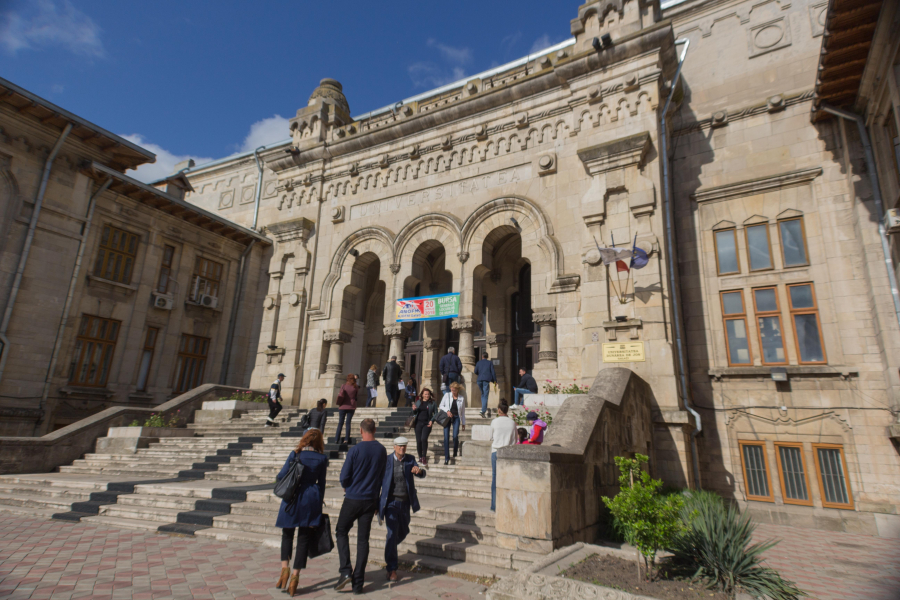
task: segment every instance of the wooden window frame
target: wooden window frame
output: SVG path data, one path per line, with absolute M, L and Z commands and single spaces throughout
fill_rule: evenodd
M 757 338 L 760 346 L 761 364 L 766 366 L 779 365 L 785 365 L 789 364 L 788 358 L 785 345 L 785 337 L 777 286 L 765 286 L 751 289 L 751 295 L 753 299 L 754 311 L 754 315 L 756 320 Z M 762 339 L 761 335 L 762 329 L 759 322 L 759 317 L 774 317 L 778 318 L 780 327 L 782 332 L 782 349 L 785 359 L 780 362 L 766 362 Z M 759 311 L 756 301 L 756 292 L 769 289 L 773 290 L 776 302 L 776 309 L 773 311 Z
M 747 320 L 747 308 L 742 289 L 736 290 L 726 290 L 720 292 L 720 307 L 722 312 L 723 324 L 723 332 L 726 344 L 726 358 L 729 366 L 742 367 L 747 367 L 754 366 L 754 361 Z M 727 327 L 728 320 L 744 320 L 744 326 L 747 333 L 747 341 L 749 361 L 745 363 L 732 363 L 731 359 L 730 344 Z M 744 311 L 743 313 L 736 313 L 726 314 L 724 307 L 724 295 L 730 293 L 739 293 L 741 296 L 741 300 Z
M 737 229 L 734 227 L 716 230 L 713 230 L 714 252 L 717 271 L 718 276 L 741 274 L 740 259 L 740 255 L 738 245 Z M 731 232 L 734 238 L 735 260 L 737 267 L 737 271 L 724 273 L 720 269 L 717 235 L 725 232 Z
M 804 283 L 794 283 L 786 285 L 786 289 L 791 319 L 791 324 L 794 330 L 795 348 L 796 346 L 798 364 L 823 365 L 828 362 L 823 333 L 817 298 L 813 282 L 806 282 Z M 816 320 L 823 359 L 822 361 L 804 361 L 801 353 L 795 318 L 796 315 L 804 315 L 807 314 L 815 314 Z M 809 286 L 813 301 L 813 308 L 808 308 L 794 309 L 791 297 L 791 288 L 800 286 Z
M 156 292 L 162 294 L 167 294 L 172 280 L 174 258 L 176 250 L 175 246 L 165 244 L 163 248 L 163 254 L 157 279 Z M 166 253 L 168 249 L 171 249 L 171 255 L 167 263 L 166 259 Z M 165 286 L 163 289 L 161 284 L 164 274 L 166 278 Z
M 198 380 L 202 380 L 209 357 L 209 348 L 211 344 L 211 339 L 206 337 L 187 334 L 182 334 L 178 348 L 174 378 L 172 389 L 174 394 L 179 394 L 187 392 L 192 388 L 182 389 L 185 382 L 184 373 L 184 365 L 183 361 L 187 359 L 203 359 L 203 364 L 199 371 L 196 375 Z M 183 349 L 188 341 L 192 338 L 206 343 L 206 354 L 190 353 Z
M 72 363 L 68 379 L 68 383 L 75 386 L 84 387 L 101 388 L 106 386 L 115 356 L 115 352 L 118 336 L 121 330 L 122 321 L 92 315 L 84 314 L 76 338 L 76 343 Z M 93 349 L 98 344 L 103 344 L 100 353 L 100 361 L 97 368 L 102 373 L 104 356 L 109 352 L 109 360 L 104 377 L 96 382 L 85 381 L 80 379 L 78 375 L 86 359 L 90 361 L 90 356 L 85 356 L 89 348 Z M 115 335 L 112 339 L 108 337 L 90 337 L 93 320 L 115 324 Z
M 130 285 L 133 273 L 135 269 L 140 242 L 140 236 L 125 229 L 107 223 L 102 227 L 98 253 L 94 268 L 94 276 L 109 281 L 126 285 Z M 112 245 L 113 236 L 117 233 L 124 237 L 125 250 Z M 119 266 L 113 266 L 113 273 L 109 278 L 106 274 L 111 261 L 115 261 L 117 258 L 122 260 Z M 128 241 L 134 237 L 134 253 L 128 251 Z M 129 270 L 127 266 L 129 259 L 132 264 Z
M 744 440 L 738 440 L 739 446 L 739 452 L 741 460 L 742 473 L 747 500 L 769 502 L 774 503 L 774 492 L 771 482 L 771 472 L 768 463 L 767 450 L 765 441 Z M 744 446 L 761 446 L 763 450 L 763 460 L 766 473 L 767 485 L 769 496 L 767 497 L 752 495 L 750 493 L 744 454 Z
M 191 301 L 195 302 L 199 302 L 201 295 L 206 294 L 218 298 L 221 294 L 222 278 L 225 268 L 225 264 L 200 256 L 196 258 L 191 284 Z M 201 265 L 205 262 L 218 267 L 217 279 L 207 276 L 201 275 Z M 214 284 L 214 293 L 210 293 L 208 289 L 205 291 L 201 291 L 198 286 L 198 279 Z
M 778 231 L 782 262 L 782 268 L 789 269 L 807 267 L 810 265 L 810 256 L 805 228 L 804 216 L 796 216 L 794 217 L 789 217 L 777 220 Z M 801 227 L 801 235 L 803 243 L 806 260 L 807 263 L 788 266 L 785 259 L 784 250 L 785 247 L 782 234 L 781 225 L 784 222 L 791 221 L 799 219 Z
M 138 374 L 137 391 L 146 391 L 150 373 L 155 355 L 155 349 L 159 339 L 161 329 L 157 327 L 148 327 L 144 337 L 144 343 L 142 348 L 138 365 Z M 145 381 L 143 387 L 140 384 L 140 376 L 144 353 L 148 351 L 150 352 L 150 357 L 147 368 L 147 381 Z M 150 335 L 150 331 L 155 331 L 152 345 L 148 345 L 148 339 Z
M 808 466 L 806 462 L 805 452 L 802 443 L 790 442 L 774 442 L 776 461 L 781 489 L 782 499 L 785 504 L 789 504 L 807 506 L 813 506 L 812 495 L 812 491 L 810 486 Z M 801 459 L 801 463 L 803 470 L 804 482 L 806 486 L 808 499 L 806 501 L 788 498 L 786 494 L 786 489 L 780 451 L 781 447 L 799 448 Z
M 753 273 L 774 270 L 774 262 L 771 245 L 771 241 L 770 226 L 768 222 L 763 223 L 753 223 L 744 227 L 744 237 L 747 250 L 748 270 Z M 752 265 L 752 256 L 749 241 L 749 229 L 757 227 L 765 227 L 770 266 L 762 268 L 754 269 Z
M 855 508 L 847 461 L 842 444 L 816 443 L 812 445 L 817 478 L 823 508 L 832 508 L 853 510 Z M 825 500 L 825 490 L 823 481 L 818 453 L 818 449 L 835 449 L 839 450 L 847 493 L 848 503 L 844 504 L 832 503 Z

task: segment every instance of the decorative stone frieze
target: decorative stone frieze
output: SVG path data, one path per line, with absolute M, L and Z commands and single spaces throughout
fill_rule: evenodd
M 342 344 L 352 341 L 352 335 L 348 333 L 338 330 L 327 330 L 324 334 L 323 339 L 328 342 Z
M 298 240 L 302 243 L 305 244 L 311 234 L 313 227 L 313 222 L 306 218 L 299 218 L 273 223 L 266 226 L 266 231 L 272 234 L 279 243 L 283 243 L 291 241 Z

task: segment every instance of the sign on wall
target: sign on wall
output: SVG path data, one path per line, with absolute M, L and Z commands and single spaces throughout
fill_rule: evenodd
M 434 320 L 458 317 L 459 305 L 459 293 L 432 296 L 400 299 L 396 303 L 396 322 Z
M 641 362 L 645 361 L 644 342 L 628 342 L 626 343 L 606 343 L 602 344 L 602 358 L 603 362 L 621 363 L 622 362 Z

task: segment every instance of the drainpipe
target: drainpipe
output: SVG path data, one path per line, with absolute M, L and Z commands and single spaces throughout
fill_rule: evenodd
M 3 319 L 0 323 L 0 342 L 2 350 L 0 357 L 0 382 L 3 375 L 8 352 L 9 343 L 6 335 L 21 282 L 34 236 L 53 163 L 62 146 L 73 127 L 72 123 L 67 123 L 65 127 L 45 162 L 38 190 L 28 231 L 8 299 Z
M 673 320 L 680 385 L 685 409 L 695 418 L 695 427 L 691 435 L 692 465 L 695 484 L 700 489 L 699 462 L 696 437 L 702 432 L 702 422 L 700 414 L 692 407 L 690 400 L 691 394 L 688 379 L 688 369 L 683 340 L 683 319 L 678 296 L 676 292 L 676 275 L 677 265 L 674 261 L 675 233 L 674 228 L 674 204 L 671 192 L 667 143 L 667 129 L 666 116 L 680 76 L 689 45 L 689 39 L 678 39 L 674 45 L 684 44 L 670 92 L 663 109 L 661 118 L 660 151 L 662 165 L 663 195 L 666 208 L 663 212 L 667 238 L 667 252 L 669 259 L 668 269 L 670 296 L 673 313 Z
M 47 400 L 54 372 L 63 340 L 63 336 L 71 306 L 73 301 L 79 273 L 85 249 L 92 222 L 92 218 L 96 204 L 96 199 L 107 190 L 114 180 L 109 177 L 90 198 L 88 208 L 82 230 L 75 262 L 54 346 L 47 372 L 39 407 L 41 411 Z M 44 420 L 42 416 L 35 426 L 35 436 L 38 428 Z
M 885 265 L 887 270 L 895 312 L 895 316 L 900 327 L 900 294 L 890 249 L 883 222 L 883 218 L 885 213 L 880 192 L 880 186 L 874 157 L 869 137 L 862 116 L 851 112 L 822 103 L 818 108 L 846 120 L 855 121 L 863 147 L 867 170 L 870 178 L 878 221 L 878 229 L 881 242 Z
M 237 283 L 235 291 L 224 352 L 220 378 L 220 385 L 226 385 L 227 372 L 230 366 L 230 355 L 236 326 L 236 322 L 243 291 L 243 279 L 246 260 L 257 240 L 252 239 L 240 256 L 239 266 L 237 276 Z
M 263 173 L 263 167 L 259 155 L 259 151 L 265 149 L 267 146 L 259 146 L 254 152 L 254 157 L 257 165 L 258 177 L 255 192 L 255 200 L 254 215 L 252 227 L 253 230 L 257 230 L 258 218 L 261 197 Z

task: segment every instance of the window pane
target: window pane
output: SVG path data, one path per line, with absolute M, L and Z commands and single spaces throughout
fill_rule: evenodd
M 849 497 L 847 491 L 843 468 L 841 452 L 836 448 L 818 448 L 817 451 L 821 474 L 823 489 L 822 491 L 826 502 L 836 504 L 849 504 Z
M 111 321 L 110 326 L 109 335 L 107 339 L 111 341 L 116 341 L 119 323 L 118 321 Z
M 155 347 L 156 337 L 158 330 L 154 328 L 149 328 L 147 333 L 147 337 L 145 345 L 151 348 Z
M 783 221 L 779 223 L 781 235 L 782 249 L 784 261 L 784 266 L 788 267 L 808 264 L 805 245 L 803 238 L 802 225 L 800 218 L 791 220 Z
M 794 315 L 794 322 L 800 354 L 800 362 L 824 362 L 824 355 L 819 334 L 817 315 L 813 314 Z
M 726 321 L 726 330 L 728 338 L 729 362 L 732 364 L 751 364 L 750 355 L 746 329 L 745 319 L 733 319 Z
M 720 231 L 715 233 L 716 245 L 719 273 L 722 274 L 738 272 L 737 250 L 735 244 L 735 234 L 734 230 L 728 230 L 726 231 Z
M 107 380 L 114 347 L 108 344 L 105 348 L 104 356 L 102 365 L 97 382 L 100 385 L 105 385 Z
M 764 447 L 756 445 L 744 445 L 743 447 L 747 485 L 747 492 L 749 496 L 770 497 L 764 457 Z
M 137 389 L 144 392 L 146 389 L 148 375 L 152 357 L 152 350 L 145 350 L 142 355 L 137 385 Z
M 789 499 L 805 501 L 809 499 L 800 448 L 782 446 L 778 448 L 780 461 L 784 483 L 784 496 Z
M 815 307 L 812 290 L 810 285 L 797 285 L 789 287 L 790 292 L 791 304 L 791 309 L 798 309 L 813 308 Z
M 773 312 L 778 310 L 776 291 L 775 289 L 770 288 L 768 289 L 754 290 L 754 295 L 756 306 L 756 311 L 761 313 L 764 312 Z
M 722 294 L 724 314 L 728 315 L 733 314 L 741 314 L 745 313 L 743 304 L 742 295 L 740 292 L 731 292 Z
M 785 362 L 785 356 L 784 352 L 781 328 L 780 317 L 775 316 L 758 318 L 759 330 L 763 363 L 778 363 Z
M 767 269 L 772 267 L 769 245 L 768 233 L 767 229 L 768 225 L 763 224 L 746 228 L 748 249 L 751 270 Z

